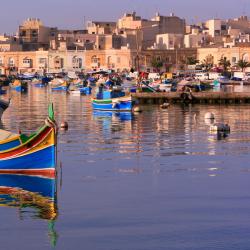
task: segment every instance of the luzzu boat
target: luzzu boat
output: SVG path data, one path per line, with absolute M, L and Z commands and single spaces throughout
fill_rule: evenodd
M 68 89 L 69 87 L 67 82 L 65 80 L 62 84 L 55 86 L 51 87 L 51 90 L 54 91 L 68 91 Z
M 42 79 L 33 79 L 31 83 L 31 85 L 38 88 L 42 88 L 46 86 Z
M 133 103 L 132 98 L 131 96 L 126 96 L 124 91 L 123 91 L 119 89 L 107 90 L 101 91 L 103 90 L 99 88 L 99 92 L 97 93 L 96 98 L 92 99 L 92 106 L 94 110 L 110 111 L 123 112 L 121 111 L 131 112 L 133 107 Z
M 19 80 L 15 80 L 11 85 L 11 89 L 12 89 L 18 92 L 26 92 L 27 90 L 27 84 L 26 84 Z
M 55 174 L 56 162 L 56 138 L 57 132 L 56 123 L 54 119 L 53 105 L 51 104 L 49 107 L 49 115 L 46 119 L 44 125 L 34 133 L 29 136 L 22 134 L 13 134 L 9 132 L 4 130 L 0 131 L 0 173 L 30 174 L 38 174 L 42 173 L 51 174 L 51 175 Z

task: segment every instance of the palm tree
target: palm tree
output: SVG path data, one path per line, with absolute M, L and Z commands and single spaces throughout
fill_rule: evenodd
M 187 57 L 186 62 L 186 64 L 190 65 L 194 65 L 198 63 L 200 63 L 198 62 L 200 61 L 195 58 L 191 56 L 192 57 Z
M 244 72 L 245 68 L 250 67 L 250 63 L 242 59 L 240 59 L 237 64 L 238 67 L 241 68 L 242 72 Z
M 206 70 L 209 71 L 212 69 L 214 62 L 214 57 L 210 54 L 206 56 L 201 63 L 201 65 L 203 68 L 204 66 Z
M 153 58 L 151 62 L 152 67 L 156 69 L 158 73 L 160 70 L 163 66 L 163 62 L 158 58 Z
M 229 60 L 228 61 L 226 57 L 221 57 L 221 59 L 219 61 L 219 65 L 223 67 L 223 71 L 226 72 L 227 72 L 228 68 L 229 66 L 230 68 L 231 64 Z

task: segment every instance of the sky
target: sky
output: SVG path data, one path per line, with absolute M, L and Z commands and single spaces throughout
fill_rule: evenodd
M 18 30 L 18 26 L 26 19 L 30 17 L 36 17 L 41 19 L 46 26 L 69 29 L 82 29 L 84 26 L 84 20 L 103 21 L 115 21 L 125 13 L 130 13 L 134 11 L 144 18 L 152 18 L 157 11 L 162 15 L 168 15 L 172 13 L 182 18 L 186 19 L 187 23 L 195 23 L 213 18 L 219 18 L 226 19 L 243 15 L 250 16 L 250 0 L 238 0 L 236 1 L 228 0 L 145 0 L 1 0 L 0 33 L 6 33 L 10 34 L 14 33 Z

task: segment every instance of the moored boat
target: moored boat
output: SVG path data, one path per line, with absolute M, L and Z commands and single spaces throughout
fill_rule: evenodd
M 55 86 L 51 87 L 51 90 L 54 91 L 68 91 L 69 85 L 65 80 L 62 84 Z
M 113 111 L 118 111 L 116 112 L 125 111 L 132 111 L 133 105 L 133 103 L 131 95 L 126 95 L 124 91 L 122 90 L 121 86 L 114 86 L 108 89 L 107 90 L 103 85 L 99 86 L 98 91 L 95 98 L 92 99 L 92 106 L 94 110 Z
M 31 85 L 38 88 L 42 88 L 46 86 L 45 81 L 44 83 L 42 79 L 34 79 L 31 81 Z
M 27 85 L 26 83 L 21 81 L 22 80 L 15 80 L 10 86 L 12 87 L 10 88 L 18 92 L 26 92 L 27 90 Z
M 28 136 L 24 134 L 13 134 L 8 132 L 4 130 L 0 131 L 0 173 L 36 174 L 45 173 L 55 174 L 56 162 L 56 138 L 57 132 L 56 123 L 54 119 L 53 105 L 51 104 L 49 108 L 49 115 L 46 119 L 44 125 L 34 133 Z

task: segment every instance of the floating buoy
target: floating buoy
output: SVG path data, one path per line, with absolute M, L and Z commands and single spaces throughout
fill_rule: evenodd
M 68 130 L 68 123 L 65 121 L 63 121 L 60 126 L 60 128 L 64 130 Z
M 230 133 L 230 126 L 227 124 L 223 124 L 217 123 L 215 124 L 210 126 L 210 132 L 219 132 Z
M 167 109 L 170 105 L 169 103 L 163 103 L 160 107 L 163 109 Z
M 213 113 L 209 112 L 206 113 L 204 118 L 207 119 L 213 119 L 211 120 L 215 119 L 215 117 Z
M 138 106 L 137 106 L 133 108 L 133 111 L 136 112 L 142 112 L 142 109 Z

